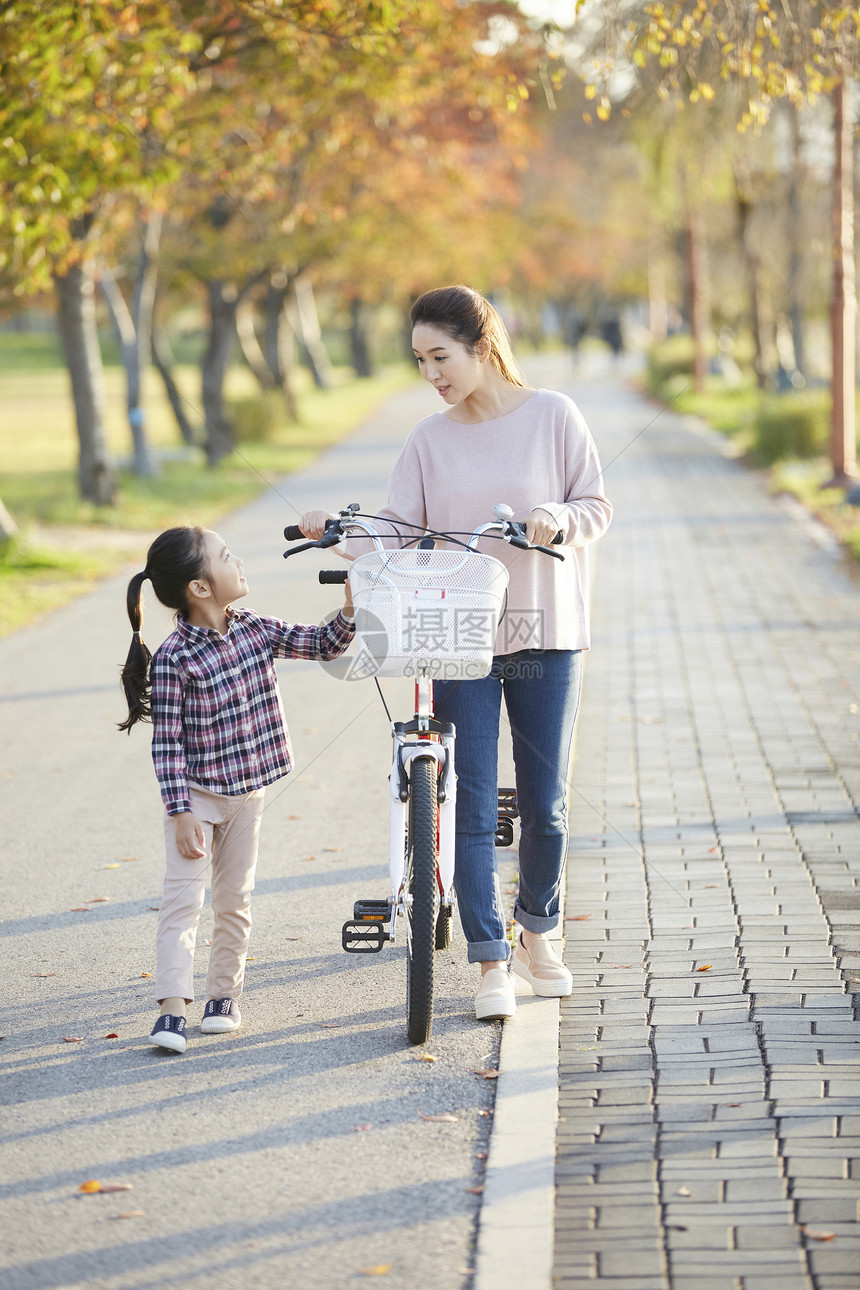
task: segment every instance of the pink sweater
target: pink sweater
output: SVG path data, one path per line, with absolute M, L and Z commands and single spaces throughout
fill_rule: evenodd
M 506 564 L 510 574 L 507 609 L 500 622 L 495 653 L 510 654 L 525 649 L 587 649 L 589 645 L 589 615 L 588 544 L 599 538 L 609 526 L 613 508 L 605 496 L 597 451 L 584 419 L 573 401 L 561 394 L 539 388 L 518 409 L 506 415 L 476 424 L 461 424 L 438 412 L 417 423 L 390 473 L 388 503 L 378 514 L 391 520 L 454 533 L 468 532 L 493 519 L 493 505 L 505 502 L 521 521 L 537 506 L 550 513 L 563 534 L 563 562 L 537 552 L 520 551 L 495 537 L 482 538 L 478 548 Z M 367 542 L 349 541 L 348 555 L 370 548 Z M 415 532 L 405 527 L 398 532 L 408 540 Z M 399 531 L 392 526 L 387 532 L 392 536 Z

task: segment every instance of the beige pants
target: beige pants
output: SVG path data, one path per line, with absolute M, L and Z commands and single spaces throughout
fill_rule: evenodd
M 257 858 L 260 822 L 264 801 L 264 788 L 235 798 L 210 792 L 193 783 L 189 785 L 192 811 L 204 828 L 206 856 L 191 861 L 181 856 L 175 843 L 175 817 L 165 815 L 166 870 L 156 940 L 156 996 L 159 1002 L 166 998 L 181 997 L 193 1002 L 193 959 L 200 915 L 204 901 L 207 879 L 211 866 L 211 898 L 214 920 L 207 988 L 209 998 L 237 998 L 241 995 L 251 923 L 250 901 Z

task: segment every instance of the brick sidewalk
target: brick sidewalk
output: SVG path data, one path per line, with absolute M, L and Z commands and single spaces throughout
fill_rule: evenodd
M 860 745 L 860 583 L 764 490 L 759 478 L 725 455 L 719 438 L 664 413 L 630 445 L 657 410 L 631 393 L 608 386 L 571 388 L 597 435 L 617 518 L 597 550 L 592 653 L 588 658 L 573 785 L 567 917 L 567 958 L 576 987 L 562 1009 L 555 1286 L 561 1290 L 597 1285 L 626 1290 L 834 1290 L 860 1286 L 860 1071 L 853 992 L 860 989 Z

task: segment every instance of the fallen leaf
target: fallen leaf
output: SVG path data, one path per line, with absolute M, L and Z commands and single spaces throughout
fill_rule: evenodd
M 156 906 L 152 906 L 148 907 L 150 911 L 158 912 L 160 911 L 160 907 Z
M 105 869 L 117 869 L 122 866 L 118 862 L 110 864 L 104 866 Z
M 33 977 L 40 978 L 49 978 L 58 976 L 57 972 L 47 973 L 40 972 L 31 974 Z
M 97 1193 L 102 1191 L 101 1184 L 98 1180 L 88 1180 L 80 1185 L 79 1190 L 84 1193 Z
M 328 846 L 323 848 L 323 852 L 329 852 L 333 853 L 335 852 L 339 852 L 343 849 L 339 846 Z
M 86 905 L 82 907 L 72 907 L 70 912 L 92 912 Z
M 690 1189 L 686 1187 L 682 1187 L 677 1190 L 676 1194 L 683 1197 L 690 1197 L 691 1193 Z
M 695 970 L 698 972 L 704 972 L 712 969 L 712 964 L 708 964 L 700 966 Z
M 294 937 L 290 936 L 283 939 L 293 942 L 301 941 L 304 938 L 300 937 Z
M 471 1072 L 480 1076 L 486 1080 L 491 1080 L 498 1079 L 500 1074 L 499 1070 L 484 1068 L 475 1069 Z
M 83 1042 L 82 1037 L 64 1037 L 62 1042 L 72 1043 Z
M 485 1189 L 481 1184 L 476 1186 L 468 1187 L 465 1190 L 469 1193 L 478 1195 L 483 1193 Z
M 629 964 L 616 964 L 612 965 L 605 965 L 614 969 L 628 969 L 633 965 Z
M 130 862 L 134 862 L 138 861 L 138 857 L 125 856 L 121 858 L 122 862 L 126 863 Z
M 584 921 L 589 919 L 593 916 L 590 914 L 582 914 L 578 915 L 570 916 L 565 916 L 564 921 Z
M 290 814 L 287 819 L 294 820 L 298 820 L 302 818 L 302 816 L 298 814 Z
M 475 1153 L 475 1159 L 482 1160 L 486 1160 L 488 1157 L 488 1153 L 485 1151 Z
M 705 889 L 713 889 L 718 888 L 719 884 L 705 884 Z
M 477 1114 L 482 1117 L 488 1117 L 491 1115 L 491 1111 L 488 1109 L 480 1109 Z
M 131 1219 L 141 1217 L 143 1216 L 144 1210 L 136 1209 L 110 1216 L 112 1219 L 117 1220 Z
M 447 1123 L 457 1123 L 459 1118 L 449 1113 L 445 1113 L 437 1115 L 430 1114 L 418 1113 L 420 1118 L 426 1121 L 442 1122 Z
M 331 1022 L 329 1023 L 319 1023 L 322 1028 L 339 1028 L 341 1023 Z
M 125 1183 L 103 1184 L 97 1180 L 91 1179 L 80 1185 L 79 1191 L 90 1194 L 101 1193 L 106 1194 L 127 1191 L 133 1189 L 133 1184 L 129 1183 Z
M 371 1123 L 360 1123 L 352 1126 L 352 1131 L 359 1132 L 370 1131 L 373 1127 Z
M 415 1057 L 416 1061 L 433 1063 L 437 1061 L 437 1057 L 429 1054 L 421 1054 Z
M 118 1033 L 114 1032 L 110 1032 L 103 1037 L 106 1039 L 115 1039 L 119 1038 Z
M 93 898 L 89 898 L 86 903 L 88 904 L 101 903 L 108 903 L 110 900 L 110 898 L 105 896 L 100 896 Z
M 140 979 L 148 979 L 152 977 L 152 973 L 148 972 L 142 972 L 140 975 Z
M 835 1233 L 812 1229 L 802 1226 L 801 1225 L 800 1230 L 805 1235 L 811 1239 L 824 1242 L 835 1239 Z
M 308 855 L 301 858 L 305 861 L 314 861 L 318 858 L 314 855 Z
M 370 1267 L 359 1269 L 359 1274 L 367 1276 L 380 1276 L 385 1275 L 391 1270 L 392 1264 L 381 1264 Z
M 246 956 L 246 962 L 250 962 L 257 961 L 257 956 Z
M 733 1103 L 725 1104 L 727 1107 L 734 1108 L 738 1107 L 742 1105 L 740 1102 L 737 1102 Z
M 716 846 L 709 849 L 709 854 L 714 854 L 717 850 L 718 849 Z

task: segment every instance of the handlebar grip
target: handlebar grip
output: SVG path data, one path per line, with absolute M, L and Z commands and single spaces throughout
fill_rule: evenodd
M 297 541 L 303 539 L 305 536 L 298 525 L 289 525 L 284 528 L 283 534 L 286 541 Z
M 320 585 L 331 585 L 346 584 L 350 573 L 345 569 L 338 570 L 320 570 L 318 576 Z
M 553 557 L 560 560 L 564 560 L 564 554 L 561 552 L 553 549 L 552 547 L 534 544 L 531 549 L 540 551 Z M 554 545 L 558 540 L 554 539 Z

